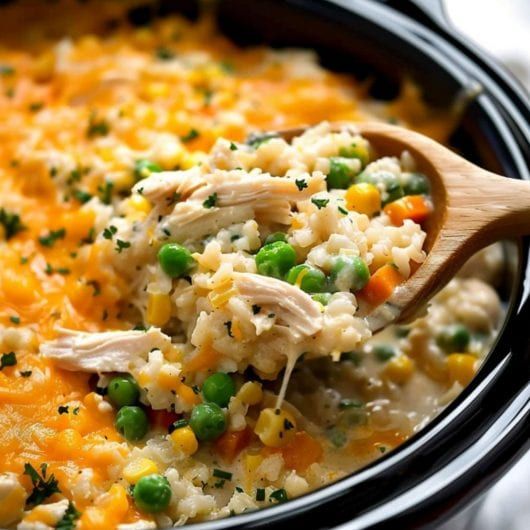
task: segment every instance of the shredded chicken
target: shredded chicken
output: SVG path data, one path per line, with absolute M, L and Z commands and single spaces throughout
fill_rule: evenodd
M 133 191 L 142 195 L 152 202 L 158 202 L 166 198 L 177 194 L 179 200 L 185 200 L 196 190 L 207 183 L 205 178 L 198 165 L 185 171 L 169 171 L 153 173 L 148 177 L 140 181 L 134 186 Z
M 263 310 L 258 314 L 253 316 L 252 320 L 259 335 L 261 324 L 260 319 L 268 318 L 268 314 L 273 313 L 277 321 L 288 327 L 291 337 L 297 342 L 305 338 L 316 334 L 322 329 L 323 319 L 318 305 L 312 300 L 310 296 L 300 289 L 285 282 L 277 279 L 250 273 L 234 273 L 234 283 L 242 297 L 248 299 L 250 304 L 260 306 Z
M 170 337 L 164 334 L 157 328 L 150 328 L 146 331 L 115 331 L 95 333 L 61 329 L 61 335 L 58 339 L 43 343 L 40 347 L 40 353 L 46 357 L 54 360 L 62 368 L 67 370 L 99 373 L 108 372 L 125 372 L 138 361 L 147 359 L 148 353 L 154 349 L 166 350 L 171 344 Z

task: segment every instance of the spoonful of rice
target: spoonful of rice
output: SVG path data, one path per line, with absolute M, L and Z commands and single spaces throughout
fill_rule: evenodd
M 355 128 L 378 152 L 397 156 L 407 150 L 414 158 L 420 171 L 429 177 L 433 210 L 423 223 L 428 235 L 424 247 L 427 252 L 427 258 L 409 278 L 401 283 L 397 274 L 386 279 L 388 298 L 384 299 L 386 290 L 373 296 L 366 317 L 372 331 L 377 331 L 393 321 L 403 321 L 411 318 L 445 285 L 472 254 L 491 243 L 505 237 L 514 237 L 530 234 L 530 183 L 497 175 L 475 165 L 428 137 L 404 128 L 383 123 L 369 122 L 355 124 Z M 395 208 L 414 212 L 414 195 L 401 201 Z M 304 132 L 305 128 L 280 131 L 279 135 L 288 141 Z M 399 217 L 400 211 L 391 209 L 386 213 Z

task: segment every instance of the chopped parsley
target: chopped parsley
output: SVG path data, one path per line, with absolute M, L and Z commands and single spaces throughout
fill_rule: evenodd
M 28 107 L 31 112 L 37 112 L 43 108 L 44 107 L 44 103 L 40 102 L 33 102 Z
M 0 360 L 0 371 L 5 367 L 14 366 L 17 364 L 17 360 L 15 352 L 8 352 L 10 353 L 5 353 L 1 355 Z
M 354 408 L 360 408 L 363 406 L 363 402 L 359 400 L 355 399 L 350 399 L 346 398 L 344 399 L 343 399 L 339 402 L 338 407 L 340 410 L 344 410 Z
M 2 225 L 4 229 L 6 241 L 14 236 L 21 231 L 25 229 L 25 227 L 22 223 L 19 215 L 14 213 L 10 213 L 3 208 L 0 208 L 0 225 Z
M 101 287 L 98 281 L 94 280 L 90 280 L 85 283 L 93 288 L 93 296 L 95 297 L 100 295 L 101 293 Z
M 272 501 L 276 501 L 278 503 L 282 503 L 287 501 L 288 497 L 285 489 L 281 488 L 281 489 L 276 490 L 269 495 L 269 499 L 272 503 Z
M 20 324 L 20 317 L 16 316 L 10 316 L 10 318 L 9 318 L 12 323 L 17 325 Z
M 103 237 L 108 240 L 112 240 L 113 236 L 117 233 L 117 229 L 115 226 L 111 225 L 110 226 L 104 229 L 103 232 Z
M 384 446 L 380 445 L 379 447 L 378 445 L 378 451 L 379 449 L 380 453 L 384 454 L 387 450 L 388 449 Z
M 232 74 L 234 72 L 235 68 L 233 63 L 227 60 L 224 60 L 219 63 L 220 68 L 226 73 L 228 74 Z
M 95 114 L 93 112 L 89 118 L 89 122 L 86 134 L 88 138 L 93 138 L 99 136 L 105 136 L 109 133 L 110 129 L 108 122 L 103 119 L 97 119 Z
M 170 424 L 168 428 L 168 433 L 170 434 L 176 430 L 187 426 L 189 422 L 185 419 L 179 419 Z
M 291 422 L 286 418 L 284 421 L 284 428 L 287 432 L 288 431 L 294 428 L 294 424 Z
M 223 325 L 227 328 L 227 332 L 229 336 L 229 337 L 233 338 L 232 329 L 232 321 L 227 321 L 226 323 L 225 321 Z
M 2 64 L 1 66 L 0 64 L 0 75 L 2 76 L 6 76 L 6 77 L 14 74 L 15 73 L 15 69 L 11 66 L 6 64 Z
M 174 52 L 166 47 L 161 47 L 156 50 L 155 54 L 157 59 L 164 61 L 168 61 L 173 59 L 176 57 L 175 56 Z
M 83 190 L 77 189 L 79 190 L 74 190 L 73 194 L 74 198 L 78 200 L 81 204 L 84 204 L 89 201 L 92 197 L 92 195 L 88 192 Z
M 216 192 L 212 193 L 214 194 L 209 195 L 207 199 L 203 202 L 203 207 L 207 208 L 211 208 L 215 206 L 217 202 L 218 197 Z
M 253 304 L 252 307 L 252 311 L 254 315 L 258 314 L 261 310 L 261 306 L 257 305 L 258 304 Z
M 189 132 L 185 135 L 180 137 L 181 141 L 185 143 L 189 142 L 195 139 L 200 136 L 199 132 L 194 128 L 191 128 Z
M 256 491 L 256 501 L 264 501 L 265 499 L 265 489 L 263 488 L 257 488 Z
M 324 207 L 326 207 L 329 202 L 329 199 L 320 199 L 312 198 L 311 201 L 318 209 L 320 209 Z
M 32 370 L 27 370 L 25 371 L 21 371 L 19 372 L 20 376 L 26 378 L 31 376 L 32 374 Z
M 111 203 L 112 195 L 112 191 L 114 186 L 113 182 L 107 181 L 103 184 L 105 185 L 98 186 L 98 191 L 100 195 L 100 200 L 105 204 L 109 204 Z
M 26 501 L 26 507 L 33 507 L 39 505 L 46 499 L 56 493 L 60 493 L 60 489 L 58 487 L 58 482 L 53 474 L 47 477 L 47 463 L 42 463 L 40 467 L 41 473 L 40 475 L 30 463 L 25 463 L 24 468 L 24 474 L 29 476 L 33 485 L 33 489 Z
M 234 142 L 230 142 L 230 150 L 233 151 L 238 150 L 238 148 L 236 144 Z
M 230 481 L 232 478 L 232 473 L 219 469 L 215 468 L 213 471 L 213 475 L 214 477 Z
M 62 405 L 58 407 L 58 414 L 60 415 L 64 414 L 68 414 L 69 410 L 69 406 L 64 406 Z
M 117 239 L 116 241 L 116 245 L 115 249 L 117 253 L 120 253 L 125 249 L 129 248 L 131 245 L 131 243 L 127 241 L 122 241 L 124 240 Z
M 75 507 L 75 505 L 70 501 L 67 508 L 62 517 L 57 523 L 55 527 L 56 530 L 74 530 L 76 527 L 76 522 L 79 518 L 81 514 Z
M 47 235 L 38 237 L 39 243 L 43 246 L 48 247 L 52 247 L 58 239 L 64 239 L 66 235 L 66 231 L 65 228 L 61 228 L 57 230 L 51 230 Z
M 338 211 L 343 214 L 346 215 L 348 215 L 348 211 L 344 208 L 340 206 L 338 206 Z
M 155 172 L 161 172 L 162 168 L 155 162 L 148 160 L 144 159 L 140 159 L 135 162 L 133 171 L 134 175 L 137 180 L 141 180 L 148 177 Z
M 299 190 L 301 191 L 306 188 L 308 187 L 308 185 L 305 179 L 296 179 L 295 182 L 296 185 Z

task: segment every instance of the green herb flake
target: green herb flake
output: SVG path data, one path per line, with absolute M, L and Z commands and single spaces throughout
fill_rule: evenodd
M 22 224 L 19 214 L 11 213 L 0 207 L 0 225 L 2 225 L 4 229 L 6 241 L 13 237 L 18 233 L 24 230 L 25 226 Z
M 115 248 L 116 252 L 121 254 L 121 252 L 125 249 L 129 248 L 131 245 L 131 243 L 127 241 L 122 241 L 124 240 L 117 239 L 116 242 L 116 246 Z
M 41 110 L 44 106 L 44 103 L 40 102 L 34 102 L 30 104 L 28 108 L 31 112 L 37 112 Z
M 256 491 L 256 501 L 258 501 L 260 502 L 265 500 L 265 489 L 263 488 L 257 488 Z
M 325 207 L 326 207 L 329 202 L 329 199 L 322 199 L 312 198 L 311 201 L 319 210 Z
M 256 149 L 265 143 L 274 138 L 278 138 L 280 136 L 275 133 L 264 133 L 258 134 L 252 133 L 254 134 L 250 134 L 246 142 L 250 146 Z
M 93 296 L 95 297 L 100 295 L 101 293 L 101 287 L 98 281 L 94 280 L 90 280 L 86 282 L 87 285 L 92 287 L 93 289 Z
M 338 206 L 338 211 L 343 214 L 346 215 L 348 215 L 349 212 L 344 208 L 340 206 Z
M 59 415 L 68 414 L 69 410 L 69 406 L 64 406 L 62 405 L 58 407 L 58 413 Z
M 86 133 L 87 137 L 91 139 L 100 136 L 106 136 L 110 131 L 110 127 L 107 121 L 103 119 L 97 119 L 95 113 L 92 113 L 89 119 L 89 122 Z
M 230 150 L 233 151 L 239 150 L 238 149 L 237 145 L 233 142 L 230 142 Z
M 219 469 L 215 468 L 213 471 L 213 475 L 214 477 L 230 481 L 232 478 L 232 473 Z
M 188 420 L 187 420 L 183 418 L 178 420 L 177 420 L 170 424 L 168 428 L 168 433 L 170 434 L 176 430 L 184 427 L 188 426 Z
M 28 370 L 24 371 L 20 371 L 19 373 L 21 377 L 26 378 L 31 376 L 32 374 L 32 370 Z
M 305 179 L 296 179 L 295 181 L 296 187 L 297 185 L 298 190 L 302 191 L 304 189 L 308 187 L 308 185 Z
M 184 143 L 190 142 L 200 136 L 200 134 L 195 128 L 191 128 L 189 132 L 185 135 L 180 137 L 181 141 Z
M 58 486 L 58 482 L 53 474 L 47 477 L 47 463 L 42 463 L 40 467 L 41 473 L 40 475 L 31 464 L 25 462 L 24 469 L 24 474 L 29 476 L 33 485 L 33 489 L 26 501 L 26 507 L 31 508 L 40 504 L 46 499 L 56 493 L 60 493 L 61 492 Z
M 51 230 L 47 235 L 41 236 L 37 239 L 41 245 L 47 247 L 53 247 L 56 241 L 60 239 L 64 239 L 66 235 L 66 231 L 65 228 L 61 228 L 57 230 Z
M 253 304 L 252 307 L 252 311 L 254 315 L 258 314 L 261 310 L 261 306 L 257 305 L 258 304 Z
M 12 323 L 17 325 L 20 324 L 20 317 L 16 316 L 10 316 L 10 318 L 9 318 Z
M 82 204 L 84 204 L 91 200 L 92 196 L 89 192 L 83 190 L 77 189 L 79 190 L 74 190 L 73 195 L 76 200 L 77 200 Z
M 175 55 L 173 51 L 166 47 L 160 47 L 156 50 L 155 54 L 156 58 L 162 61 L 167 61 L 171 60 L 175 58 Z
M 214 194 L 209 195 L 207 199 L 203 202 L 203 207 L 207 208 L 211 208 L 215 206 L 217 202 L 218 197 L 216 192 L 212 193 Z
M 15 74 L 15 68 L 10 65 L 5 64 L 1 64 L 0 67 L 0 76 L 4 76 L 5 77 L 10 76 Z
M 76 526 L 76 522 L 82 514 L 76 509 L 74 504 L 70 501 L 66 510 L 62 517 L 57 523 L 55 527 L 56 530 L 75 530 Z
M 233 338 L 232 329 L 232 321 L 227 321 L 226 323 L 225 321 L 223 325 L 227 328 L 227 332 L 229 336 L 229 337 Z
M 287 501 L 288 499 L 287 493 L 285 489 L 281 488 L 281 489 L 276 490 L 269 495 L 269 498 L 270 502 L 274 501 L 278 503 L 282 503 Z
M 98 186 L 99 197 L 101 201 L 105 204 L 109 205 L 111 203 L 112 197 L 112 191 L 114 186 L 114 182 L 107 181 L 103 184 L 105 185 Z
M 110 226 L 104 229 L 103 232 L 103 237 L 108 240 L 112 240 L 113 236 L 117 233 L 117 229 L 115 226 L 111 225 Z
M 8 352 L 10 353 L 5 353 L 1 355 L 0 360 L 0 372 L 5 367 L 15 366 L 17 364 L 17 360 L 15 352 Z

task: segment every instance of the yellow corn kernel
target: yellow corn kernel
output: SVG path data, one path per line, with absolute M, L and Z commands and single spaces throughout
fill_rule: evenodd
M 260 383 L 249 381 L 244 383 L 237 393 L 237 397 L 245 404 L 250 405 L 255 405 L 261 402 L 263 398 L 263 393 L 262 388 Z
M 10 473 L 4 476 L 5 487 L 0 488 L 0 527 L 5 528 L 10 527 L 16 523 L 21 519 L 24 509 L 26 497 L 26 492 L 14 474 Z
M 159 82 L 150 82 L 145 89 L 145 95 L 150 99 L 154 99 L 162 97 L 166 97 L 169 93 L 169 86 L 167 83 Z
M 281 447 L 293 439 L 296 431 L 296 422 L 293 416 L 288 412 L 281 409 L 266 408 L 261 411 L 255 427 L 255 432 L 266 447 Z
M 169 295 L 164 293 L 151 293 L 149 296 L 147 308 L 147 313 L 146 318 L 148 323 L 155 326 L 160 327 L 167 323 L 171 315 L 171 301 Z
M 144 196 L 137 194 L 133 194 L 130 198 L 128 202 L 131 207 L 140 212 L 145 213 L 149 213 L 152 207 L 150 202 Z
M 206 157 L 206 153 L 200 151 L 196 151 L 192 153 L 187 153 L 183 154 L 180 164 L 182 169 L 188 169 L 194 166 L 198 165 L 204 161 Z
M 193 431 L 190 426 L 186 426 L 175 429 L 170 435 L 171 440 L 175 448 L 185 455 L 190 456 L 194 454 L 198 449 L 199 446 L 198 441 Z
M 247 476 L 251 476 L 256 470 L 262 462 L 264 458 L 261 454 L 246 454 L 244 460 L 244 466 L 245 472 Z
M 402 384 L 406 383 L 413 373 L 415 368 L 414 361 L 404 354 L 391 359 L 386 365 L 383 371 L 383 376 L 397 384 Z
M 293 230 L 298 229 L 303 227 L 303 223 L 298 217 L 294 217 L 293 215 L 291 222 L 291 227 Z
M 147 458 L 138 458 L 125 466 L 123 470 L 123 476 L 130 484 L 134 484 L 143 477 L 152 474 L 158 473 L 158 467 L 156 463 L 152 460 Z
M 476 363 L 477 359 L 472 355 L 464 353 L 453 353 L 447 356 L 447 364 L 449 379 L 451 383 L 457 382 L 463 385 L 467 385 L 471 380 L 475 374 L 476 368 Z
M 371 216 L 381 209 L 381 197 L 378 188 L 372 184 L 368 183 L 360 183 L 350 186 L 346 192 L 345 198 L 348 209 Z

